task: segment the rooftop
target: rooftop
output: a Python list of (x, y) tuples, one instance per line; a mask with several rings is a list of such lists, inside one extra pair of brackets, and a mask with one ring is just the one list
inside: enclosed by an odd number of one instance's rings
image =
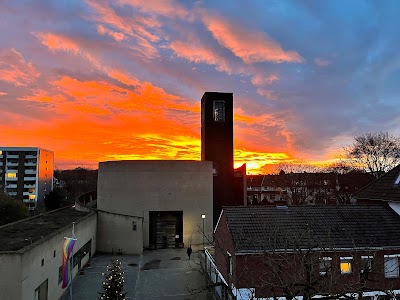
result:
[(309, 249), (350, 249), (359, 248), (363, 249), (386, 248), (400, 248), (400, 216), (388, 207), (383, 205), (367, 206), (348, 205), (350, 206), (323, 206), (255, 207), (224, 207), (223, 212), (235, 245), (236, 253), (251, 253), (271, 250), (275, 251)]
[(54, 234), (70, 225), (72, 230), (72, 222), (78, 223), (82, 219), (91, 213), (78, 211), (71, 207), (67, 207), (32, 217), (8, 224), (0, 226), (0, 251), (17, 251), (40, 240), (46, 240), (53, 234)]
[(368, 200), (391, 201), (395, 201), (400, 202), (400, 184), (399, 180), (400, 174), (400, 164), (371, 183), (362, 189), (354, 195), (358, 199)]
[(40, 147), (28, 147), (10, 146), (0, 146), (0, 150), (5, 151), (38, 151), (38, 150), (54, 152), (52, 150), (48, 150)]

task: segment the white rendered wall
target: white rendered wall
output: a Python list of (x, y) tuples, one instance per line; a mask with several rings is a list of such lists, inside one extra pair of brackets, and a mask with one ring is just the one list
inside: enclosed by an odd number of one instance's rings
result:
[(8, 254), (4, 253), (0, 253), (0, 299), (5, 300), (12, 300), (21, 299), (21, 255), (17, 253), (10, 253)]
[[(125, 215), (111, 213), (98, 211), (98, 218), (97, 237), (98, 235), (97, 251), (111, 253), (117, 253), (120, 251), (124, 254), (142, 254), (143, 250), (143, 218), (132, 217)], [(133, 226), (132, 222), (135, 222), (136, 226), (136, 230), (133, 230)]]
[(204, 161), (117, 161), (115, 162), (100, 162), (99, 167), (97, 206), (99, 210), (141, 217), (143, 218), (143, 247), (149, 247), (149, 211), (183, 211), (183, 243), (188, 244), (202, 244), (203, 236), (201, 232), (203, 223), (202, 214), (206, 215), (204, 222), (206, 235), (212, 236), (213, 196), (213, 183), (212, 162)]
[[(72, 223), (71, 226), (60, 231), (48, 238), (28, 246), (18, 251), (6, 253), (0, 253), (0, 300), (30, 300), (34, 299), (35, 291), (47, 278), (48, 281), (48, 299), (59, 299), (65, 291), (58, 282), (59, 276), (59, 268), (62, 264), (62, 246), (64, 241), (64, 237), (71, 237)], [(72, 255), (76, 252), (92, 238), (92, 245), (91, 254), (93, 255), (96, 251), (96, 236), (97, 216), (94, 212), (93, 214), (75, 224), (75, 234), (77, 238)], [(89, 253), (82, 260), (82, 266), (87, 262)], [(73, 277), (78, 273), (78, 265), (74, 268)], [(44, 259), (44, 263), (42, 267), (42, 259)], [(54, 258), (54, 251), (56, 251), (56, 255)]]

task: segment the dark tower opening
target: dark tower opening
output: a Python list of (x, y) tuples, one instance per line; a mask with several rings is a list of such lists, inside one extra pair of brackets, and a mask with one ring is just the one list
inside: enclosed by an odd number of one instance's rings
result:
[(233, 93), (205, 92), (201, 100), (201, 159), (204, 161), (212, 161), (214, 170), (213, 187), (213, 221), (215, 226), (223, 206), (239, 205), (243, 205), (243, 201), (237, 204), (233, 197), (234, 183), (234, 171), (233, 167), (234, 163), (233, 132)]

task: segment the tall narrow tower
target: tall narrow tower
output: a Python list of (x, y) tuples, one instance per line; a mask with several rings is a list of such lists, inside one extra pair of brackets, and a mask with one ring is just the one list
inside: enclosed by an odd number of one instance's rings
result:
[(213, 187), (213, 220), (215, 226), (221, 212), (222, 206), (239, 205), (234, 203), (233, 192), (233, 177), (234, 179), (233, 164), (234, 160), (233, 155), (233, 93), (205, 92), (201, 100), (201, 159), (207, 161), (212, 161), (214, 170)]

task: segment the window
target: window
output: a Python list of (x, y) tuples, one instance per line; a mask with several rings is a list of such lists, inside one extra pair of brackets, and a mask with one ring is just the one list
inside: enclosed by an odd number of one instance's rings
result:
[(371, 272), (372, 268), (372, 264), (373, 256), (361, 256), (360, 267), (360, 273), (366, 273)]
[(331, 264), (332, 258), (330, 257), (322, 257), (324, 258), (320, 259), (320, 275), (323, 276), (327, 275), (330, 272), (331, 268)]
[(219, 101), (214, 101), (213, 104), (213, 109), (214, 117), (213, 115), (214, 122), (225, 122), (225, 102), (221, 100)]
[(232, 275), (233, 275), (233, 267), (232, 256), (228, 251), (227, 253), (228, 257), (229, 269), (229, 274)]
[(352, 273), (352, 257), (340, 257), (340, 268), (341, 274), (348, 274)]
[(400, 256), (400, 254), (397, 254), (393, 255), (384, 255), (384, 269), (385, 277), (388, 278), (399, 277), (399, 264), (398, 260)]
[(53, 257), (56, 257), (56, 250), (54, 250), (53, 255)]
[(34, 195), (29, 195), (29, 198), (30, 200), (34, 200), (36, 196)]
[(400, 174), (399, 174), (395, 182), (395, 185), (399, 185), (400, 183)]
[(17, 178), (17, 174), (15, 173), (7, 173), (7, 178)]
[(59, 269), (58, 283), (59, 285), (62, 281), (62, 266), (60, 266)]
[(136, 221), (132, 221), (132, 230), (135, 231), (137, 230), (137, 222)]
[(42, 267), (44, 264), (44, 259), (42, 259), (41, 264)]

